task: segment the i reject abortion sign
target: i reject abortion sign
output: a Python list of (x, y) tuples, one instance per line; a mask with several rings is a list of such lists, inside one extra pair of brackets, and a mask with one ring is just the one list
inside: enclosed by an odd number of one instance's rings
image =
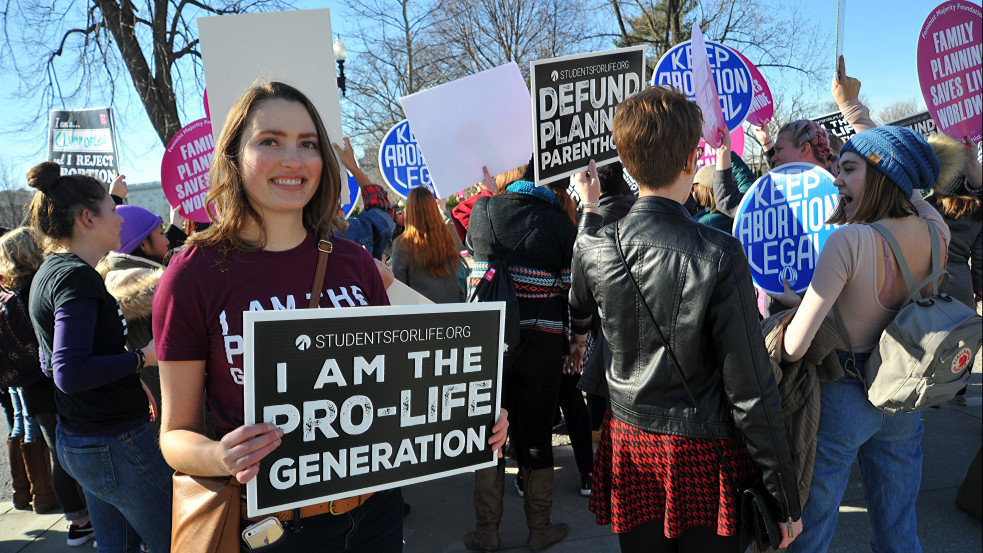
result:
[(733, 235), (743, 243), (755, 285), (766, 291), (780, 293), (784, 290), (782, 279), (786, 279), (792, 289), (798, 292), (804, 291), (811, 281), (822, 246), (837, 226), (824, 223), (835, 209), (840, 197), (833, 183), (835, 178), (824, 169), (811, 164), (795, 162), (783, 165), (770, 171), (755, 182), (745, 195), (734, 219)]

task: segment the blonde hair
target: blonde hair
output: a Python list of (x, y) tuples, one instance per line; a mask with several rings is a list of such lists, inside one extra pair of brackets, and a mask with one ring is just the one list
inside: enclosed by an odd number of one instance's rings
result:
[[(265, 101), (278, 99), (301, 104), (307, 109), (317, 131), (318, 149), (322, 159), (322, 168), (319, 184), (312, 197), (303, 208), (303, 222), (305, 227), (314, 230), (318, 236), (327, 236), (335, 230), (346, 230), (347, 224), (336, 217), (341, 187), (340, 172), (326, 129), (313, 103), (300, 91), (289, 85), (274, 81), (251, 87), (232, 105), (214, 151), (214, 156), (209, 173), (210, 189), (206, 197), (209, 216), (214, 223), (206, 229), (192, 235), (187, 242), (189, 246), (222, 246), (226, 256), (231, 250), (256, 251), (264, 248), (267, 234), (265, 224), (258, 212), (249, 204), (239, 166), (239, 154), (245, 129), (257, 107)], [(256, 244), (240, 237), (250, 219), (258, 225), (260, 237)]]
[(20, 227), (0, 237), (0, 287), (9, 291), (16, 291), (28, 284), (38, 270), (43, 260), (43, 251), (41, 247), (35, 230), (28, 227)]

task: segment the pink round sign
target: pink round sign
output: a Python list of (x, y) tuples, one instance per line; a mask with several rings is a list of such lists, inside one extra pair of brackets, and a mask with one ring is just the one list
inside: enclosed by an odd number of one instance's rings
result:
[(193, 122), (181, 129), (171, 140), (163, 156), (161, 167), (161, 180), (164, 193), (172, 207), (180, 206), (182, 214), (188, 219), (197, 222), (208, 222), (209, 218), (205, 208), (205, 198), (209, 188), (208, 174), (213, 155), (214, 143), (210, 119), (204, 118)]
[(747, 66), (751, 76), (753, 94), (750, 108), (745, 120), (756, 126), (762, 127), (768, 124), (771, 120), (774, 113), (774, 107), (772, 95), (767, 83), (759, 70), (741, 53), (735, 49), (731, 48), (734, 53), (744, 61)]
[(957, 140), (968, 138), (978, 144), (983, 136), (983, 61), (980, 56), (983, 40), (983, 11), (980, 6), (964, 0), (950, 0), (941, 4), (930, 13), (919, 34), (917, 50), (917, 60), (919, 80), (925, 102), (940, 131)]
[[(745, 145), (744, 128), (740, 126), (731, 132), (731, 150), (739, 156), (743, 156), (743, 152)], [(702, 157), (697, 162), (698, 168), (708, 165), (715, 165), (717, 160), (717, 153), (715, 149), (711, 147), (701, 138), (699, 146), (704, 147), (704, 152)]]

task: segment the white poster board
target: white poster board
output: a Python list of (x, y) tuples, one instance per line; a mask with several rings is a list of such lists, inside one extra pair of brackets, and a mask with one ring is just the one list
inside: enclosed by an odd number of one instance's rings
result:
[(394, 279), (392, 283), (387, 289), (388, 297), (391, 305), (426, 305), (433, 304), (433, 302), (404, 283), (399, 280)]
[(527, 164), (533, 152), (532, 119), (529, 91), (516, 63), (510, 63), (401, 98), (400, 102), (429, 168), (436, 196), (443, 198), (469, 187), (482, 180), (482, 166), (487, 166), (492, 175)]
[[(202, 56), (208, 91), (208, 105), (216, 144), (231, 106), (242, 93), (258, 81), (280, 81), (295, 87), (305, 94), (317, 108), (331, 141), (343, 143), (335, 62), (333, 52), (330, 12), (327, 8), (278, 12), (241, 14), (197, 18)], [(342, 185), (340, 205), (349, 203), (347, 186)], [(342, 166), (339, 174), (342, 183), (347, 183), (347, 176)]]

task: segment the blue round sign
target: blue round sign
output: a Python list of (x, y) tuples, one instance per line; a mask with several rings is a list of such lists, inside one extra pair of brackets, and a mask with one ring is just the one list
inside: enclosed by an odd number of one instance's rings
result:
[(346, 178), (349, 195), (349, 202), (340, 207), (347, 218), (352, 212), (360, 194), (360, 188), (355, 178), (351, 173), (346, 171), (347, 179)]
[(819, 254), (826, 240), (838, 226), (826, 224), (839, 202), (839, 194), (834, 184), (834, 177), (824, 169), (808, 163), (797, 162), (781, 165), (758, 179), (746, 193), (735, 215), (733, 233), (743, 244), (755, 285), (766, 291), (781, 294), (784, 290), (782, 279), (786, 279), (793, 290), (800, 293), (807, 288), (812, 279)]
[[(739, 128), (749, 112), (754, 93), (751, 73), (741, 57), (727, 46), (707, 40), (705, 43), (724, 118), (729, 130), (733, 131)], [(693, 81), (691, 54), (691, 42), (687, 41), (677, 45), (664, 54), (656, 66), (652, 79), (652, 85), (668, 84), (684, 92), (691, 101), (695, 101), (695, 87)]]
[(413, 187), (423, 186), (436, 196), (430, 174), (420, 149), (407, 120), (403, 120), (390, 129), (382, 140), (379, 151), (379, 168), (384, 179), (391, 188), (405, 199)]

